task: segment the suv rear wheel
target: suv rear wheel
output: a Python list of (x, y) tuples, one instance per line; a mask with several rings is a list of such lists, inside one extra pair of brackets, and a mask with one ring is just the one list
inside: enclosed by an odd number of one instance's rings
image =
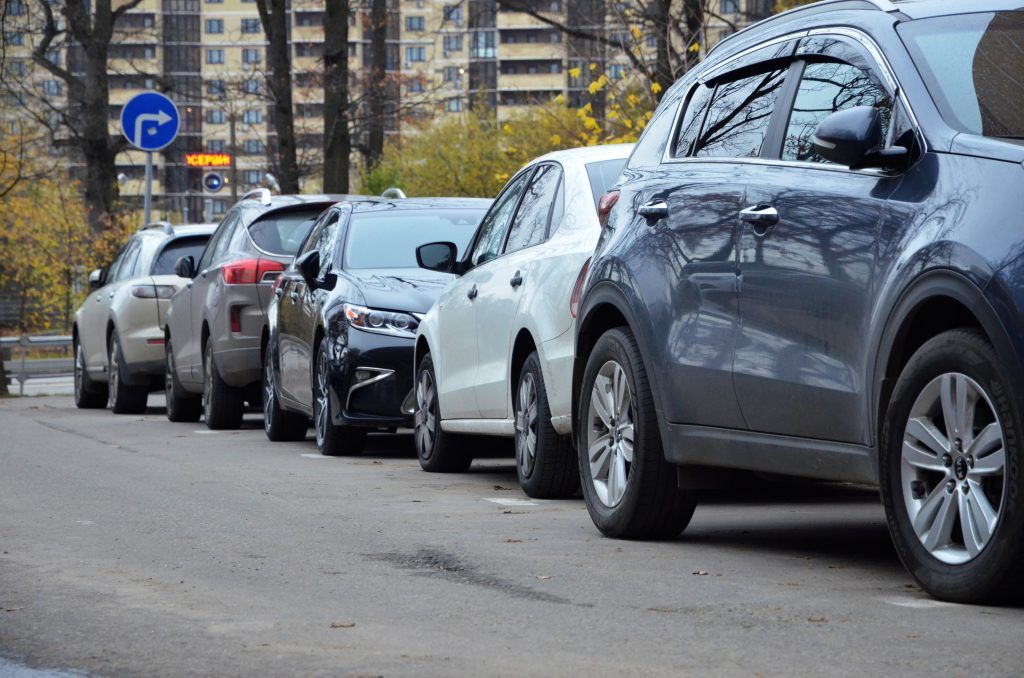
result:
[(110, 407), (115, 414), (140, 414), (145, 412), (148, 398), (148, 388), (144, 386), (133, 386), (125, 383), (127, 369), (125, 364), (117, 330), (112, 330), (109, 342), (108, 380), (108, 393)]
[(1024, 478), (1021, 473), (1021, 386), (1007, 378), (988, 339), (975, 329), (957, 329), (935, 336), (914, 353), (901, 373), (888, 408), (880, 453), (880, 480), (889, 528), (898, 554), (907, 568), (926, 591), (945, 600), (974, 603), (1024, 592)]
[(690, 521), (696, 502), (694, 495), (678, 488), (676, 470), (664, 457), (651, 390), (638, 347), (631, 331), (623, 327), (610, 330), (599, 338), (588, 359), (580, 392), (577, 432), (581, 480), (585, 502), (592, 519), (600, 531), (607, 536), (622, 538), (671, 538), (682, 532)]
[(242, 398), (238, 392), (223, 381), (216, 365), (213, 348), (212, 338), (207, 341), (204, 351), (203, 370), (204, 379), (203, 402), (203, 409), (207, 427), (213, 430), (222, 429), (236, 429), (241, 426), (244, 408)]
[(578, 486), (579, 476), (575, 451), (570, 437), (559, 435), (553, 428), (539, 356), (535, 351), (527, 357), (520, 374), (516, 391), (515, 414), (515, 444), (518, 480), (523, 490), (528, 496), (536, 498), (560, 498), (572, 495)]

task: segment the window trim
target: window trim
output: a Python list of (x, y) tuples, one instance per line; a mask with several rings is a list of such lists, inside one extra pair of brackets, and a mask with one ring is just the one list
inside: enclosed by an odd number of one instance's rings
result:
[[(528, 174), (527, 186), (532, 179), (538, 163), (533, 163), (522, 169), (513, 176), (494, 199), (491, 206), (481, 219), (480, 224), (466, 251), (467, 258), (463, 260), (470, 266), (462, 273), (464, 274), (506, 256), (504, 252), (508, 231), (504, 234), (499, 252), (492, 258), (478, 264), (472, 264), (472, 257), (479, 240), (483, 224), (487, 217), (500, 199), (514, 182), (522, 176)], [(518, 197), (509, 222), (509, 232), (512, 224), (519, 210), (525, 193), (525, 189)]]
[[(506, 254), (511, 254), (530, 249), (548, 242), (551, 236), (551, 219), (555, 205), (555, 201), (548, 207), (547, 220), (543, 239), (533, 244), (519, 248), (511, 252), (507, 251), (508, 242), (516, 219), (520, 211), (525, 194), (525, 189), (513, 214), (509, 228), (504, 237), (499, 255), (495, 259)], [(544, 166), (554, 166), (559, 172), (559, 182), (555, 192), (557, 198), (558, 191), (564, 186), (566, 173), (561, 163), (553, 160), (535, 163), (533, 173), (527, 183), (527, 189), (532, 185), (540, 168)]]

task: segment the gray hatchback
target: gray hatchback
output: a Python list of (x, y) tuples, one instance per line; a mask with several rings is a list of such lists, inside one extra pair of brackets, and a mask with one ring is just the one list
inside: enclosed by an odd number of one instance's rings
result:
[(266, 189), (251, 192), (229, 210), (211, 238), (198, 263), (186, 256), (177, 263), (177, 274), (190, 280), (172, 299), (165, 328), (167, 417), (172, 421), (197, 421), (202, 415), (210, 429), (239, 428), (246, 402), (252, 407), (260, 403), (261, 343), (266, 323), (266, 309), (272, 297), (272, 284), (292, 259), (320, 212), (348, 196), (273, 196)]

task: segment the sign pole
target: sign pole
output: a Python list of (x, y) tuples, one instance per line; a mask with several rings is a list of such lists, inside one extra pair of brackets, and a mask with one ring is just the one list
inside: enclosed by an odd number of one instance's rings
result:
[(153, 152), (146, 152), (145, 180), (144, 207), (144, 220), (143, 225), (147, 226), (151, 223), (152, 193), (153, 163)]

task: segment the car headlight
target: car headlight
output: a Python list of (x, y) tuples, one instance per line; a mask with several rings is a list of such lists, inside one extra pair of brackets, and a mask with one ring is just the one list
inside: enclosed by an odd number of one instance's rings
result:
[(352, 304), (344, 304), (344, 315), (350, 325), (362, 330), (403, 337), (415, 337), (419, 321), (417, 317), (411, 314), (369, 308)]

